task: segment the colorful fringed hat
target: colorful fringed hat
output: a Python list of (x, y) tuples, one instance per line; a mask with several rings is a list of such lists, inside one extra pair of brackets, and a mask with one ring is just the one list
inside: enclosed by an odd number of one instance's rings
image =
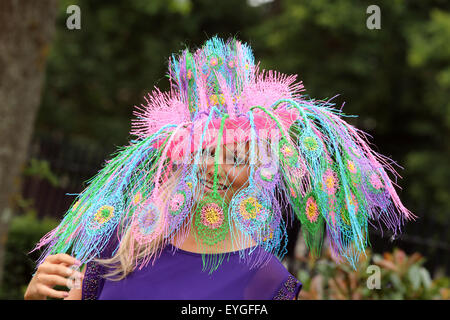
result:
[[(131, 133), (138, 138), (117, 152), (77, 197), (58, 227), (41, 239), (35, 249), (47, 246), (39, 261), (51, 254), (68, 253), (84, 263), (98, 257), (113, 235), (129, 244), (124, 252), (139, 265), (144, 265), (167, 243), (181, 244), (189, 233), (194, 235), (201, 252), (205, 252), (204, 267), (214, 270), (218, 268), (225, 254), (208, 255), (228, 239), (240, 249), (251, 245), (252, 250), (242, 250), (241, 259), (248, 259), (255, 252), (260, 252), (253, 262), (262, 263), (272, 254), (282, 257), (286, 253), (287, 227), (297, 218), (300, 222), (305, 241), (312, 253), (319, 255), (324, 237), (336, 258), (346, 258), (355, 268), (358, 258), (368, 245), (368, 225), (385, 227), (397, 236), (405, 221), (416, 218), (400, 201), (388, 173), (398, 177), (388, 158), (373, 151), (369, 146), (364, 133), (343, 120), (344, 114), (329, 102), (308, 99), (302, 95), (303, 85), (296, 78), (273, 71), (260, 71), (249, 46), (235, 39), (224, 41), (215, 36), (194, 52), (185, 50), (169, 60), (170, 91), (162, 92), (157, 89), (146, 97), (146, 103), (136, 109)], [(236, 189), (235, 180), (246, 178)]]

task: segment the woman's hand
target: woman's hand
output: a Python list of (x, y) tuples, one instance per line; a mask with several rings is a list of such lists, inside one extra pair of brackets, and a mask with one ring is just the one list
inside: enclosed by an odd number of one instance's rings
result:
[(66, 254), (49, 255), (38, 268), (34, 276), (30, 282), (24, 296), (24, 300), (44, 300), (48, 297), (57, 298), (65, 298), (69, 297), (69, 293), (65, 291), (57, 291), (52, 288), (57, 285), (71, 287), (73, 282), (70, 278), (79, 277), (81, 282), (83, 276), (81, 273), (70, 268), (72, 266), (79, 267), (81, 263), (73, 257)]

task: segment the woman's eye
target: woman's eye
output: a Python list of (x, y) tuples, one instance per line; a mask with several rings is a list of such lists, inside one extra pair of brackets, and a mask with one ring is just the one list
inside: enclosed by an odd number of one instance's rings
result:
[(205, 158), (215, 157), (214, 156), (214, 150), (206, 149), (205, 151), (204, 149), (202, 153)]
[(233, 163), (236, 165), (241, 165), (246, 163), (244, 162), (246, 162), (244, 158), (240, 157), (235, 154), (233, 157)]

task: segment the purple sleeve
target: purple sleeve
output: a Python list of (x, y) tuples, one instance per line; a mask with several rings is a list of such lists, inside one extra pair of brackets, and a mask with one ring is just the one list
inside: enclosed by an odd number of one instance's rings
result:
[(279, 289), (276, 294), (273, 298), (273, 300), (290, 300), (297, 299), (299, 293), (302, 287), (302, 283), (296, 279), (296, 278), (291, 275), (289, 275), (282, 283)]
[[(245, 299), (255, 299), (278, 300), (291, 300), (297, 297), (302, 287), (302, 283), (291, 274), (288, 271), (278, 259), (273, 256), (271, 260), (264, 266), (258, 269), (254, 274), (249, 283), (245, 293)], [(263, 292), (266, 297), (261, 297)]]
[[(87, 262), (87, 264), (83, 282), (82, 285), (82, 300), (96, 300), (100, 294), (103, 287), (104, 282), (104, 278), (102, 276), (105, 272), (105, 267), (94, 261)], [(113, 256), (114, 249), (118, 246), (118, 242), (117, 238), (114, 233), (113, 235), (103, 251), (99, 254), (100, 258), (109, 258)]]
[(100, 276), (103, 274), (103, 267), (97, 263), (91, 260), (87, 265), (82, 285), (82, 300), (96, 300), (98, 297), (102, 287), (103, 287), (103, 283), (104, 279)]

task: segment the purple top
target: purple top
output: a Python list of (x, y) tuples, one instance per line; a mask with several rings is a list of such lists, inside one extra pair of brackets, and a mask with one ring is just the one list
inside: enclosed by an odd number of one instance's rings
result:
[[(174, 251), (175, 247), (167, 245), (154, 263), (150, 262), (140, 270), (138, 268), (121, 281), (112, 281), (104, 279), (100, 275), (105, 271), (103, 267), (94, 262), (88, 263), (82, 290), (82, 299), (121, 300), (186, 300), (234, 300), (253, 299), (257, 300), (280, 299), (292, 299), (298, 295), (302, 285), (296, 278), (292, 276), (275, 256), (271, 255), (270, 260), (260, 267), (252, 268), (239, 257), (239, 251), (227, 253), (223, 262), (216, 271), (210, 274), (206, 271), (202, 271), (202, 254), (178, 249)], [(255, 250), (264, 250), (258, 246)]]

